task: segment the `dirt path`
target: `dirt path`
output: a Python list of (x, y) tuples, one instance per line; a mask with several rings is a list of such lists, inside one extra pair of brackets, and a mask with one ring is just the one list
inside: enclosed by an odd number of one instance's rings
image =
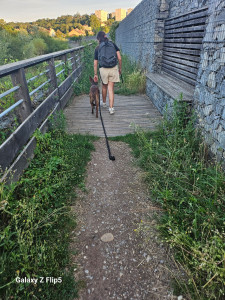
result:
[[(127, 299), (131, 300), (144, 299), (178, 299), (172, 295), (172, 289), (169, 284), (171, 277), (171, 271), (176, 269), (169, 259), (170, 255), (167, 247), (160, 241), (153, 217), (154, 213), (159, 213), (159, 209), (151, 203), (146, 186), (143, 182), (143, 172), (134, 165), (130, 148), (123, 142), (111, 142), (112, 154), (116, 156), (116, 161), (112, 162), (108, 158), (105, 145), (105, 140), (101, 138), (95, 145), (96, 150), (92, 155), (92, 159), (88, 165), (86, 184), (87, 192), (80, 192), (74, 209), (78, 218), (78, 228), (75, 234), (75, 242), (71, 247), (78, 250), (79, 255), (73, 258), (78, 265), (75, 274), (77, 280), (83, 280), (87, 286), (80, 292), (80, 300), (90, 300)], [(140, 234), (138, 229), (140, 225), (144, 226), (147, 221), (150, 226), (150, 231)]]

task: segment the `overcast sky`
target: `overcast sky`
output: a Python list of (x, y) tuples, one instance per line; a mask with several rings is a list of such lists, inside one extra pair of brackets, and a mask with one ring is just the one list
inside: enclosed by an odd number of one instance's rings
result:
[(111, 1), (95, 0), (0, 0), (0, 19), (3, 19), (8, 22), (12, 21), (16, 22), (17, 21), (21, 22), (34, 21), (41, 18), (55, 18), (62, 15), (73, 15), (78, 12), (81, 14), (90, 14), (95, 12), (95, 10), (102, 9), (108, 12), (113, 12), (117, 8), (133, 8), (142, 1), (140, 0), (115, 0)]

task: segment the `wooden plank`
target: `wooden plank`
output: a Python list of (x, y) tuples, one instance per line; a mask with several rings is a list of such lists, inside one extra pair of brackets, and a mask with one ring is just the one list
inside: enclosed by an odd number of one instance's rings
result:
[(205, 24), (206, 20), (206, 17), (202, 17), (202, 18), (190, 20), (191, 21), (186, 21), (171, 25), (166, 25), (165, 23), (165, 29), (172, 29), (184, 27), (197, 25), (204, 24)]
[(181, 64), (167, 60), (164, 57), (162, 62), (163, 64), (173, 66), (175, 68), (187, 71), (196, 75), (198, 70), (197, 68), (193, 68), (193, 67)]
[(188, 71), (182, 70), (183, 69), (178, 69), (178, 68), (171, 65), (165, 64), (163, 61), (162, 65), (163, 67), (168, 69), (176, 73), (178, 73), (185, 76), (190, 78), (194, 80), (196, 79), (197, 75), (198, 74), (194, 74)]
[(29, 116), (32, 111), (32, 106), (27, 83), (24, 69), (22, 68), (16, 71), (11, 74), (11, 78), (12, 80), (13, 86), (19, 86), (20, 88), (15, 93), (15, 100), (18, 101), (22, 99), (23, 99), (23, 102), (22, 103), (15, 111), (18, 118), (19, 123), (21, 123)]
[(162, 49), (167, 52), (178, 53), (190, 55), (199, 56), (200, 54), (200, 50), (196, 49), (189, 49), (173, 48), (167, 47), (164, 45), (165, 47)]
[(187, 15), (183, 15), (179, 16), (169, 19), (165, 20), (165, 25), (170, 25), (179, 23), (191, 20), (202, 18), (207, 16), (207, 10), (209, 9), (205, 9), (201, 11), (192, 12), (194, 11), (189, 12)]
[(184, 59), (189, 61), (193, 61), (197, 63), (197, 66), (200, 60), (200, 56), (196, 56), (183, 54), (174, 52), (170, 52), (166, 51), (163, 50), (163, 56), (167, 56), (173, 58), (171, 57), (175, 58)]
[(190, 44), (174, 43), (164, 43), (164, 46), (170, 48), (188, 49), (196, 49), (200, 50), (202, 48), (202, 44)]
[(202, 42), (202, 38), (181, 38), (175, 37), (177, 38), (169, 38), (171, 39), (166, 38), (164, 39), (164, 43), (188, 43), (189, 46), (190, 42), (192, 44), (201, 44)]
[(193, 32), (193, 33), (197, 31), (198, 32), (203, 32), (204, 34), (205, 28), (205, 23), (204, 25), (200, 25), (185, 27), (174, 29), (166, 29), (165, 27), (165, 34), (181, 33), (188, 32)]
[(163, 55), (163, 59), (165, 59), (165, 61), (170, 61), (174, 62), (187, 66), (192, 66), (190, 67), (198, 68), (198, 63), (196, 62), (191, 61), (183, 59), (173, 57), (165, 55)]
[(51, 94), (38, 106), (36, 110), (32, 112), (28, 118), (14, 131), (11, 135), (0, 147), (0, 169), (4, 171), (10, 164), (21, 149), (26, 143), (34, 132), (52, 109), (57, 101), (58, 99), (58, 91), (56, 90)]
[(171, 98), (175, 99), (179, 99), (179, 97), (182, 91), (184, 101), (193, 101), (194, 90), (193, 86), (187, 83), (182, 80), (177, 79), (175, 76), (172, 76), (167, 73), (164, 72), (160, 74), (154, 73), (150, 73), (146, 75), (148, 81), (149, 80), (150, 80), (160, 88), (164, 93), (168, 94)]
[(55, 66), (54, 60), (52, 57), (51, 59), (47, 61), (48, 65), (49, 72), (47, 73), (48, 79), (50, 79), (51, 80), (50, 85), (50, 92), (53, 92), (57, 87), (57, 80)]
[(194, 86), (195, 86), (196, 82), (196, 81), (190, 78), (186, 78), (188, 77), (182, 75), (182, 74), (177, 73), (177, 72), (167, 68), (164, 66), (162, 66), (162, 70), (167, 73), (175, 77), (188, 83)]
[(185, 32), (187, 33), (179, 32), (181, 33), (177, 32), (179, 33), (165, 33), (165, 39), (180, 38), (201, 38), (201, 40), (202, 40), (205, 34), (204, 32)]

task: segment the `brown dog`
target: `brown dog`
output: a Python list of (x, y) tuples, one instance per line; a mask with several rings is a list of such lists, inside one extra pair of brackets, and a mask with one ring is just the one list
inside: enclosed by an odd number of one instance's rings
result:
[(91, 76), (89, 76), (89, 79), (92, 85), (91, 84), (89, 96), (90, 96), (90, 102), (92, 109), (92, 115), (94, 112), (94, 105), (96, 108), (96, 118), (98, 118), (98, 114), (100, 98), (100, 92), (98, 87), (98, 83), (95, 82)]

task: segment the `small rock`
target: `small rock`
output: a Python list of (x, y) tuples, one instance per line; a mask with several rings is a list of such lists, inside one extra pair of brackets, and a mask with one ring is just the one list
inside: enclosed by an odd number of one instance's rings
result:
[(177, 300), (182, 300), (183, 298), (183, 296), (181, 295), (179, 296), (178, 296)]
[(105, 234), (101, 237), (101, 240), (104, 242), (109, 242), (114, 240), (114, 236), (110, 233), (107, 233)]
[(146, 259), (146, 260), (148, 264), (151, 259), (150, 255), (149, 257), (148, 255)]
[(86, 272), (84, 273), (89, 274), (89, 271), (87, 270), (84, 271)]

